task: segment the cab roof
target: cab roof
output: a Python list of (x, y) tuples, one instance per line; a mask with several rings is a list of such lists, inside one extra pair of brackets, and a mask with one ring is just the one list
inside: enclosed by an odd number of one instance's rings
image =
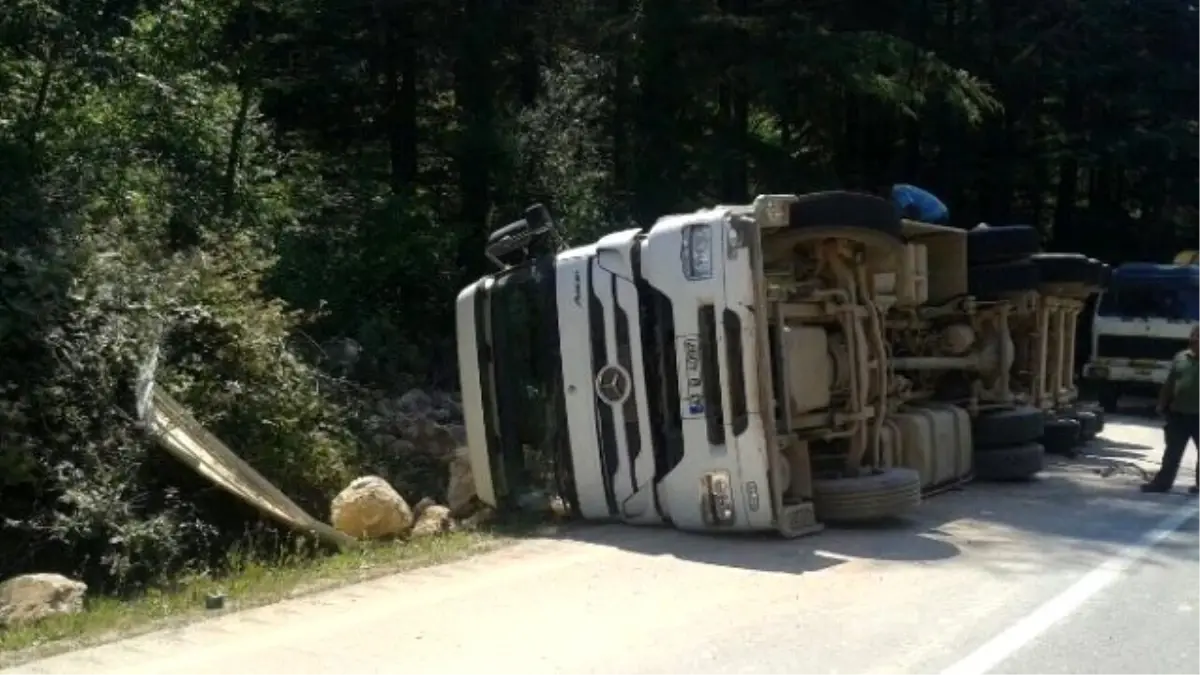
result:
[(1129, 281), (1172, 283), (1190, 285), (1196, 285), (1200, 280), (1200, 265), (1179, 265), (1135, 262), (1119, 265), (1112, 273), (1112, 282)]

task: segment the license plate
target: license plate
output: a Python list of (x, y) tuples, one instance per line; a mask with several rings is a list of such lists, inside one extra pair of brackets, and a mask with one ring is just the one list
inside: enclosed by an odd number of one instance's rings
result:
[(703, 416), (705, 412), (705, 403), (703, 393), (702, 364), (700, 346), (698, 337), (683, 337), (682, 342), (685, 370), (685, 416)]

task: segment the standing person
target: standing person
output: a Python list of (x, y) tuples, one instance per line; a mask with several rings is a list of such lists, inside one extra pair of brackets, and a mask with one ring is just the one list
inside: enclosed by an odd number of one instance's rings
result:
[[(1200, 361), (1200, 324), (1190, 331), (1188, 348), (1175, 357), (1169, 375), (1160, 392), (1156, 411), (1166, 419), (1164, 430), (1165, 444), (1161, 467), (1153, 479), (1140, 488), (1145, 492), (1167, 492), (1172, 488), (1184, 453), (1190, 439), (1200, 453)], [(1200, 460), (1197, 464), (1196, 482), (1188, 491), (1193, 495), (1200, 492)]]

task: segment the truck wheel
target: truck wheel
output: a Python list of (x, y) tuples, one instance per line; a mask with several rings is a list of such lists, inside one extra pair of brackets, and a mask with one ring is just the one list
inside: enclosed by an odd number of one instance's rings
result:
[(1103, 410), (1107, 413), (1115, 413), (1119, 411), (1119, 406), (1121, 394), (1119, 389), (1115, 386), (1109, 385), (1101, 386), (1098, 396), (1098, 401)]
[(822, 478), (813, 480), (813, 500), (818, 520), (825, 522), (867, 522), (887, 519), (901, 514), (915, 507), (920, 503), (921, 479), (917, 471), (905, 468), (888, 468), (863, 476), (843, 478)]
[(1040, 236), (1034, 228), (1026, 225), (1010, 225), (1012, 226), (991, 227), (969, 230), (967, 235), (968, 265), (990, 264), (1025, 258), (1040, 250)]
[(1045, 416), (1042, 410), (1031, 406), (1021, 406), (1010, 409), (984, 411), (973, 420), (972, 437), (976, 448), (995, 448), (1022, 444), (1037, 440), (1044, 434)]
[(1030, 258), (1037, 267), (1041, 283), (1052, 284), (1084, 284), (1090, 286), (1100, 286), (1102, 270), (1099, 262), (1077, 253), (1039, 253)]
[(1100, 403), (1091, 401), (1085, 401), (1076, 404), (1077, 410), (1088, 412), (1095, 417), (1095, 429), (1094, 436), (1102, 433), (1105, 427), (1106, 420), (1106, 416), (1104, 408)]
[(1084, 410), (1077, 410), (1074, 416), (1075, 420), (1079, 422), (1080, 426), (1080, 432), (1079, 443), (1084, 444), (1093, 439), (1099, 433), (1099, 421), (1096, 414), (1090, 411)]
[(1025, 292), (1037, 288), (1039, 281), (1038, 268), (1029, 259), (989, 265), (980, 265), (968, 268), (968, 289), (970, 294), (981, 300), (992, 300), (1004, 294)]
[(1041, 441), (1047, 453), (1073, 457), (1077, 455), (1076, 447), (1081, 436), (1081, 424), (1074, 419), (1066, 418), (1058, 418), (1045, 422), (1045, 429)]
[(857, 230), (870, 239), (879, 239), (881, 235), (895, 243), (902, 242), (901, 222), (894, 206), (890, 201), (870, 194), (841, 191), (829, 191), (802, 195), (790, 205), (789, 224), (792, 230), (812, 230), (820, 232), (827, 231), (834, 237), (839, 230)]
[(1010, 481), (1030, 479), (1044, 468), (1044, 460), (1045, 450), (1042, 445), (1036, 442), (1030, 442), (1001, 448), (979, 449), (974, 455), (974, 471), (976, 480), (989, 481)]

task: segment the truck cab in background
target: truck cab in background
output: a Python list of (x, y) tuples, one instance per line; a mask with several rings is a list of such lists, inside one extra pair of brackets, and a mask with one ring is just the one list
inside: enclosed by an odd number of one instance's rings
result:
[(1097, 300), (1093, 323), (1090, 357), (1084, 368), (1083, 377), (1096, 385), (1101, 404), (1108, 410), (1116, 410), (1123, 395), (1154, 396), (1166, 378), (1173, 358), (1186, 347), (1190, 329), (1200, 318), (1200, 267), (1195, 264), (1126, 263), (1113, 270), (1109, 287)]

